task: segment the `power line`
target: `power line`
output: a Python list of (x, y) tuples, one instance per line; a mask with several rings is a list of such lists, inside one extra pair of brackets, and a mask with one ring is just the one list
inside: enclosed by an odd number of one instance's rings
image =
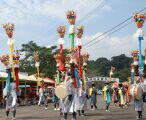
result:
[[(98, 4), (93, 5), (96, 6), (93, 10), (90, 11), (79, 20), (77, 24), (79, 24), (85, 20), (86, 20), (86, 17), (88, 20), (89, 16), (90, 16), (94, 13), (96, 9), (100, 8), (100, 9), (104, 7), (107, 0), (103, 0), (105, 1), (101, 0), (102, 1), (104, 2), (101, 2), (97, 7), (96, 5)], [(97, 2), (99, 2), (98, 0)]]
[[(116, 28), (120, 26), (128, 21), (134, 17), (132, 16), (128, 18), (122, 22), (115, 26), (111, 28), (105, 32), (94, 38), (90, 41), (84, 44), (83, 46), (86, 46), (94, 41), (99, 38), (108, 33), (112, 31)], [(145, 10), (146, 8), (146, 7), (142, 9), (137, 13), (139, 13)]]
[[(99, 40), (94, 42), (94, 43), (89, 46), (82, 48), (84, 49), (90, 47), (99, 42), (103, 40), (116, 32), (127, 26), (131, 23), (131, 21), (126, 24), (115, 30), (105, 36), (104, 38), (100, 39)], [(95, 38), (95, 40), (96, 40), (96, 39)]]

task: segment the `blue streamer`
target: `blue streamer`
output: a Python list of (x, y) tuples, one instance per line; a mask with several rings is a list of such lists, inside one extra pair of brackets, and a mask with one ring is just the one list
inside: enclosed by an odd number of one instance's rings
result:
[(108, 86), (107, 91), (107, 104), (110, 104), (111, 101), (110, 90)]
[(141, 52), (142, 52), (141, 43), (142, 40), (144, 40), (143, 37), (138, 37), (139, 43), (139, 59), (140, 71), (139, 69), (140, 77), (141, 77), (143, 73), (143, 69), (144, 65)]
[(6, 84), (6, 88), (7, 92), (10, 92), (10, 82), (11, 74), (10, 70), (7, 70), (8, 76), (7, 77)]
[(135, 76), (133, 71), (132, 73), (131, 71), (131, 84), (134, 84), (134, 76)]
[(75, 79), (77, 80), (77, 85), (79, 89), (81, 87), (80, 78), (78, 74), (78, 69), (76, 67), (74, 70)]

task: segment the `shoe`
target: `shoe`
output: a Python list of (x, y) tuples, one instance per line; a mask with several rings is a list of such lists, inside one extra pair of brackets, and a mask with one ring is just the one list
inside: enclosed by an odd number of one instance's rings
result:
[(137, 116), (136, 119), (139, 120), (141, 119)]
[(72, 118), (72, 120), (77, 120), (74, 118)]
[(92, 111), (95, 109), (90, 109)]
[(63, 115), (62, 111), (61, 113), (60, 111), (60, 115)]
[(61, 109), (59, 108), (55, 110), (59, 111)]
[(13, 116), (12, 120), (16, 120), (15, 116), (14, 118)]
[(62, 118), (61, 120), (68, 120), (63, 118)]
[(46, 110), (49, 108), (45, 107), (45, 111)]
[(81, 114), (81, 116), (85, 116), (85, 114)]
[(54, 108), (55, 111), (58, 109)]

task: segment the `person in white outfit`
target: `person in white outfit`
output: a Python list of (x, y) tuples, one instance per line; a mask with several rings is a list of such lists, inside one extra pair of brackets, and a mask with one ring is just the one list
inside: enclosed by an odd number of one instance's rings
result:
[(43, 98), (44, 96), (42, 87), (40, 87), (38, 95), (39, 95), (39, 100), (38, 105), (41, 106), (43, 101)]
[(6, 115), (8, 120), (10, 109), (13, 113), (13, 120), (17, 119), (15, 118), (16, 114), (16, 109), (17, 97), (16, 88), (16, 84), (13, 79), (12, 77), (10, 80), (10, 91), (6, 91), (5, 93), (6, 97), (5, 95), (6, 103)]

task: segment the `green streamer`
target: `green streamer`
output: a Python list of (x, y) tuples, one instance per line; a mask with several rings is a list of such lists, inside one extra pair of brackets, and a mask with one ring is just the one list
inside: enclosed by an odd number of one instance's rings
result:
[(70, 33), (72, 34), (69, 34), (69, 37), (71, 41), (70, 44), (71, 48), (74, 48), (74, 37), (75, 37), (74, 33)]
[(83, 73), (84, 85), (85, 94), (87, 89), (85, 88), (87, 87), (86, 82), (86, 74), (85, 70), (83, 70)]
[(60, 82), (60, 75), (58, 69), (57, 71), (57, 75), (56, 84), (59, 84)]

